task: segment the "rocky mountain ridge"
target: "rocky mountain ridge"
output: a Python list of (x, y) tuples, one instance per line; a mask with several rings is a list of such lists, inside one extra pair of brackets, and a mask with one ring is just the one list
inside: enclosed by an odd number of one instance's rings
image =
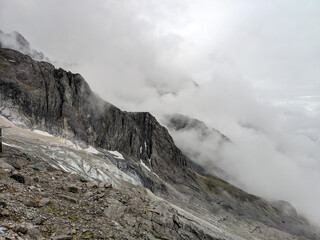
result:
[[(2, 108), (2, 113), (18, 110), (18, 115), (23, 117), (22, 121), (29, 127), (41, 129), (60, 136), (80, 140), (90, 145), (119, 151), (136, 158), (141, 159), (159, 175), (167, 180), (176, 181), (176, 177), (170, 177), (179, 172), (187, 171), (187, 162), (181, 152), (175, 145), (167, 130), (159, 124), (150, 113), (132, 113), (124, 112), (112, 105), (98, 98), (92, 91), (81, 75), (54, 68), (51, 64), (44, 62), (36, 62), (28, 56), (19, 54), (15, 51), (0, 49), (1, 53), (7, 63), (1, 66), (4, 71), (1, 87), (2, 99), (6, 103)], [(178, 175), (183, 178), (185, 173)]]
[(3, 32), (0, 28), (0, 47), (4, 48), (8, 48), (16, 50), (30, 56), (31, 57), (36, 60), (44, 61), (48, 61), (50, 60), (46, 57), (45, 57), (43, 53), (31, 48), (30, 44), (20, 33), (15, 31), (11, 33), (7, 33)]
[[(18, 121), (24, 123), (26, 128), (37, 129), (78, 142), (85, 146), (91, 145), (98, 149), (93, 157), (81, 155), (75, 159), (77, 166), (68, 162), (68, 156), (74, 156), (75, 152), (66, 156), (66, 149), (42, 145), (37, 146), (37, 141), (13, 133), (10, 144), (17, 146), (24, 146), (34, 158), (48, 163), (56, 169), (74, 171), (78, 174), (83, 174), (88, 177), (96, 178), (109, 175), (107, 169), (104, 174), (94, 175), (90, 172), (94, 164), (101, 164), (107, 162), (116, 166), (140, 182), (142, 186), (146, 187), (157, 195), (199, 217), (206, 222), (211, 221), (217, 216), (225, 226), (229, 226), (228, 230), (240, 236), (243, 228), (247, 233), (243, 235), (248, 237), (253, 225), (267, 230), (259, 234), (260, 239), (272, 239), (266, 232), (282, 236), (292, 234), (292, 239), (320, 239), (319, 235), (315, 229), (308, 224), (306, 220), (298, 216), (291, 216), (274, 207), (261, 198), (248, 194), (217, 178), (196, 173), (188, 163), (187, 159), (176, 146), (167, 129), (160, 125), (150, 113), (131, 113), (122, 111), (111, 104), (103, 101), (93, 93), (81, 75), (54, 68), (50, 63), (35, 61), (29, 57), (13, 50), (0, 48), (0, 89), (1, 93), (0, 114), (11, 121)], [(182, 237), (178, 234), (177, 239), (215, 239), (214, 233), (209, 236), (213, 238), (206, 238), (207, 230), (201, 230), (205, 233), (196, 237)], [(105, 150), (121, 152), (123, 158), (111, 157)], [(216, 235), (216, 239), (229, 239), (226, 234), (221, 238)], [(239, 231), (231, 228), (242, 225)], [(85, 167), (90, 163), (89, 170)]]

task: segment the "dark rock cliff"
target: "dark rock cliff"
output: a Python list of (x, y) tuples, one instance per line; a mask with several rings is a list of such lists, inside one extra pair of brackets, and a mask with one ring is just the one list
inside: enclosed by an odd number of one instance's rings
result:
[(24, 123), (31, 128), (39, 128), (54, 134), (83, 141), (88, 144), (110, 150), (117, 150), (137, 160), (144, 160), (152, 166), (153, 171), (168, 181), (175, 182), (177, 178), (186, 175), (181, 173), (187, 171), (192, 175), (188, 168), (186, 159), (174, 143), (166, 128), (160, 125), (150, 113), (144, 112), (131, 113), (122, 111), (113, 105), (102, 100), (92, 92), (89, 86), (80, 74), (74, 74), (61, 69), (57, 69), (49, 63), (35, 61), (29, 57), (11, 49), (1, 49), (0, 50), (0, 68), (1, 110), (3, 114), (16, 111), (24, 117)]

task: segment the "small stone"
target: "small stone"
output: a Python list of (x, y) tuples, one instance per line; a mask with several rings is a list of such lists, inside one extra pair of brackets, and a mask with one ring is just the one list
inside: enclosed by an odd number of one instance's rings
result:
[(37, 171), (46, 171), (46, 168), (40, 165), (35, 165), (31, 166), (32, 168), (33, 169)]
[(46, 218), (39, 216), (33, 219), (33, 223), (36, 225), (43, 225), (46, 220)]
[(5, 233), (3, 232), (7, 231), (7, 228), (5, 227), (0, 227), (0, 234)]
[(10, 215), (10, 212), (6, 209), (1, 211), (0, 212), (0, 216), (7, 217), (11, 216)]
[(2, 208), (6, 208), (7, 207), (7, 203), (2, 201), (0, 203), (0, 207)]
[(17, 170), (21, 170), (22, 166), (23, 165), (21, 165), (16, 162), (10, 162), (11, 165)]
[(97, 182), (91, 181), (89, 182), (87, 182), (86, 185), (87, 188), (97, 188), (98, 186)]
[(79, 182), (87, 183), (89, 181), (87, 179), (81, 176), (80, 176), (79, 180), (81, 181)]
[(42, 198), (39, 203), (40, 208), (41, 207), (49, 205), (51, 201), (51, 199), (47, 198)]
[(65, 191), (65, 187), (61, 185), (57, 187), (57, 190), (61, 191)]
[(72, 236), (67, 235), (63, 234), (55, 236), (54, 237), (53, 235), (52, 240), (72, 240)]
[(33, 178), (34, 182), (39, 182), (39, 177), (35, 177)]
[(71, 197), (64, 195), (60, 195), (60, 198), (66, 200), (70, 202), (75, 203), (77, 202), (77, 200)]
[(38, 203), (34, 201), (30, 200), (26, 200), (24, 203), (25, 206), (30, 207), (36, 207), (34, 208), (39, 207)]
[(0, 168), (12, 170), (14, 170), (14, 167), (1, 159), (0, 160)]
[(37, 188), (34, 186), (29, 186), (28, 189), (32, 191), (33, 190)]
[(78, 193), (79, 190), (78, 187), (74, 186), (70, 186), (68, 189), (68, 191), (74, 193)]
[(37, 228), (33, 227), (32, 227), (28, 229), (27, 233), (31, 238), (36, 240), (41, 239), (43, 238), (42, 234), (40, 232)]
[(24, 225), (20, 225), (16, 227), (16, 232), (23, 233), (21, 234), (26, 234), (28, 232), (28, 228)]
[(96, 194), (93, 199), (94, 201), (98, 201), (100, 199), (105, 197), (105, 193), (99, 193), (101, 194)]
[(19, 173), (14, 172), (10, 177), (11, 178), (15, 180), (20, 183), (23, 183), (24, 185), (25, 181), (25, 178)]

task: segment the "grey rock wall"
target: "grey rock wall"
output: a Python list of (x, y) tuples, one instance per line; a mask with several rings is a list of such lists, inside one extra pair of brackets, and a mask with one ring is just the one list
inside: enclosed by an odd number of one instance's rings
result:
[(0, 50), (1, 95), (2, 99), (0, 105), (3, 113), (9, 114), (17, 110), (20, 115), (24, 116), (24, 123), (30, 128), (38, 128), (49, 132), (53, 134), (83, 141), (88, 144), (106, 149), (119, 151), (139, 161), (141, 159), (150, 164), (153, 170), (164, 179), (171, 182), (181, 179), (187, 174), (192, 175), (188, 168), (186, 159), (174, 143), (166, 128), (160, 125), (156, 119), (149, 113), (145, 112), (132, 113), (123, 111), (109, 103), (105, 102), (93, 93), (89, 86), (80, 74), (74, 74), (60, 68), (56, 69), (49, 63), (35, 61), (29, 57), (11, 49), (1, 49)]

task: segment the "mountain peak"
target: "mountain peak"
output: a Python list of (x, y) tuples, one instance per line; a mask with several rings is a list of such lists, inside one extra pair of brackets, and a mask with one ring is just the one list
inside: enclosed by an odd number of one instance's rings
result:
[(8, 48), (19, 51), (20, 52), (30, 56), (31, 57), (36, 60), (41, 61), (48, 61), (50, 60), (46, 57), (45, 57), (43, 53), (36, 50), (32, 49), (29, 42), (25, 39), (23, 35), (16, 31), (15, 31), (11, 33), (6, 33), (1, 30), (0, 31), (0, 47), (3, 48)]

